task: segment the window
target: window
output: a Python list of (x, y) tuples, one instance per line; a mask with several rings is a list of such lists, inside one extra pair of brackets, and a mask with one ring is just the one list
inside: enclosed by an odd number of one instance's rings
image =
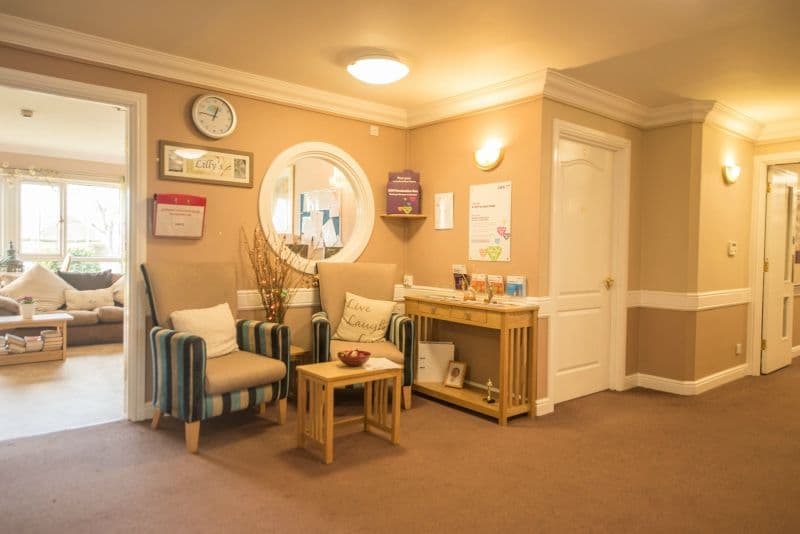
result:
[(20, 258), (28, 263), (41, 262), (54, 269), (61, 267), (63, 261), (68, 255), (71, 259), (69, 270), (91, 272), (110, 268), (118, 272), (122, 271), (123, 241), (123, 206), (120, 185), (113, 183), (98, 183), (64, 180), (44, 182), (23, 179), (17, 182), (19, 194), (8, 197), (18, 197), (18, 203), (9, 210), (6, 222), (10, 236), (17, 235)]

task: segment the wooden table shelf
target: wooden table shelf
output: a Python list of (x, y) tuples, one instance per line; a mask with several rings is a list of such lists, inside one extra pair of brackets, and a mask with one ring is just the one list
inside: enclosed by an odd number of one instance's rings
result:
[(37, 351), (22, 353), (11, 353), (4, 355), (0, 355), (0, 366), (49, 361), (62, 360), (66, 359), (67, 337), (67, 323), (73, 319), (71, 315), (61, 312), (54, 313), (36, 314), (30, 319), (24, 319), (20, 316), (8, 316), (0, 317), (0, 333), (18, 329), (32, 328), (41, 329), (58, 329), (62, 335), (62, 348), (57, 350)]
[[(498, 399), (493, 405), (484, 402), (485, 390), (468, 386), (462, 389), (447, 387), (440, 383), (414, 382), (414, 389), (421, 393), (497, 419), (499, 424), (506, 425), (509, 417), (526, 413), (531, 416), (535, 415), (536, 379), (537, 306), (523, 304), (467, 302), (454, 299), (413, 296), (405, 296), (406, 313), (414, 320), (418, 341), (435, 340), (437, 323), (441, 321), (451, 322), (499, 331), (498, 365), (499, 369)], [(418, 355), (415, 347), (414, 364), (416, 369)]]

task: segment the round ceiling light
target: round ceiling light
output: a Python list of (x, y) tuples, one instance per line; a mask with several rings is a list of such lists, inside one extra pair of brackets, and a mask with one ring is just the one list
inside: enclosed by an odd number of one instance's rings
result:
[(357, 79), (365, 83), (379, 85), (389, 84), (398, 81), (406, 76), (409, 71), (409, 67), (397, 59), (390, 56), (380, 55), (371, 55), (358, 58), (347, 67), (348, 72)]

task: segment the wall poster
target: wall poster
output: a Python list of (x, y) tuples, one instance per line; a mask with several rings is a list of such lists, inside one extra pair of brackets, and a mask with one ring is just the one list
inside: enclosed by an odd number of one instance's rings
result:
[(476, 261), (511, 261), (511, 181), (470, 186), (469, 241), (469, 260)]

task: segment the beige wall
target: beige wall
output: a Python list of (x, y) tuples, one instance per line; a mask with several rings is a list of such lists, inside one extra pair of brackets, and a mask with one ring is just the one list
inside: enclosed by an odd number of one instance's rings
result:
[[(469, 271), (505, 275), (512, 274), (528, 276), (528, 294), (535, 295), (539, 277), (539, 223), (537, 215), (540, 210), (539, 190), (541, 99), (535, 100), (414, 129), (409, 132), (409, 167), (421, 173), (422, 193), (422, 213), (429, 216), (424, 221), (392, 222), (392, 224), (407, 224), (406, 264), (405, 273), (414, 275), (416, 284), (452, 287), (451, 264), (466, 264)], [(468, 206), (470, 185), (501, 181), (512, 181), (512, 228), (511, 262), (491, 262), (468, 261)], [(489, 137), (499, 137), (506, 146), (503, 163), (494, 170), (486, 172), (477, 168), (473, 161), (473, 152)], [(454, 192), (454, 228), (450, 230), (434, 230), (434, 194)]]
[[(696, 329), (694, 371), (693, 379), (696, 380), (741, 364), (745, 363), (747, 347), (746, 338), (749, 305), (730, 306), (697, 312), (696, 317)], [(742, 355), (736, 355), (736, 347), (738, 343), (742, 343)]]
[(800, 296), (795, 296), (794, 299), (793, 318), (792, 343), (793, 347), (800, 346)]
[(696, 270), (696, 222), (698, 206), (697, 175), (699, 171), (699, 156), (702, 126), (695, 124), (682, 124), (645, 131), (643, 135), (639, 208), (640, 212), (640, 234), (641, 246), (640, 289), (685, 292), (695, 289), (694, 277)]
[[(700, 206), (697, 291), (705, 291), (749, 287), (749, 268), (751, 259), (749, 251), (753, 185), (754, 149), (753, 143), (726, 132), (714, 126), (703, 125), (700, 193)], [(735, 184), (729, 185), (724, 182), (721, 170), (726, 161), (736, 162), (741, 168), (741, 176)], [(732, 258), (727, 255), (728, 241), (735, 241), (738, 246), (738, 254)]]
[(638, 373), (680, 380), (694, 380), (694, 356), (696, 317), (694, 312), (641, 308), (638, 313), (639, 317), (638, 354)]
[(795, 152), (800, 151), (800, 139), (793, 140), (786, 140), (778, 142), (759, 144), (755, 146), (755, 155), (761, 155), (789, 152)]

